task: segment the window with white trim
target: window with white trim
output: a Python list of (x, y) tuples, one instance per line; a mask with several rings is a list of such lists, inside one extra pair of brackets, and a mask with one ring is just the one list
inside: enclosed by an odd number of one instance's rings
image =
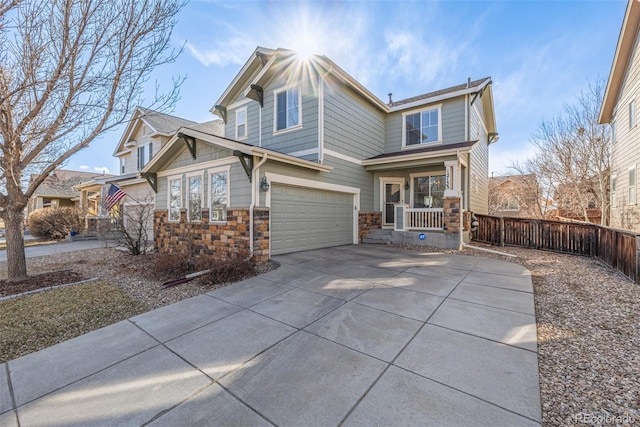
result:
[(616, 193), (617, 177), (618, 176), (614, 175), (611, 177), (610, 184), (610, 188), (611, 206), (614, 207), (616, 206), (616, 201), (617, 203), (616, 197)]
[(628, 171), (628, 204), (636, 204), (636, 166), (631, 166)]
[(177, 177), (175, 178), (171, 178), (168, 180), (169, 184), (168, 205), (168, 209), (169, 221), (180, 221), (180, 213), (182, 194), (182, 177)]
[(224, 171), (217, 171), (210, 174), (210, 222), (225, 222), (227, 219), (227, 208), (229, 204), (228, 172), (227, 170), (226, 170)]
[(124, 174), (125, 172), (125, 158), (120, 158), (120, 174)]
[(142, 169), (150, 160), (152, 156), (153, 150), (152, 143), (148, 143), (137, 148), (138, 156), (138, 170)]
[(497, 208), (501, 211), (518, 211), (520, 210), (519, 205), (519, 200), (515, 197), (511, 196), (513, 197), (508, 197), (500, 202), (499, 204), (499, 208)]
[(413, 208), (442, 208), (445, 188), (445, 175), (432, 175), (412, 176), (411, 200)]
[(197, 222), (202, 220), (202, 195), (203, 197), (202, 188), (203, 180), (201, 174), (187, 177), (188, 187), (187, 219), (189, 222)]
[(292, 88), (286, 88), (274, 92), (275, 112), (274, 132), (296, 127), (301, 125), (300, 92), (296, 86)]
[(422, 144), (441, 142), (440, 107), (436, 107), (409, 114), (403, 114), (403, 147), (416, 146)]
[(633, 128), (636, 124), (635, 104), (635, 100), (632, 100), (629, 104), (628, 108), (629, 110), (629, 129)]
[(236, 115), (235, 130), (236, 128), (235, 137), (237, 139), (243, 139), (247, 137), (247, 107), (236, 110)]

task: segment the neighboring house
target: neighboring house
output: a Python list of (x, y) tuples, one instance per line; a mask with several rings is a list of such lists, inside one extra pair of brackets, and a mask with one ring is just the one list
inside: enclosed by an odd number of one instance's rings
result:
[(598, 178), (586, 179), (579, 183), (579, 195), (572, 185), (558, 185), (554, 195), (554, 203), (557, 209), (554, 212), (554, 216), (561, 220), (574, 220), (601, 224), (602, 215), (602, 211), (597, 194)]
[(534, 218), (539, 219), (544, 218), (551, 203), (543, 196), (535, 175), (531, 174), (524, 174), (522, 175), (498, 176), (489, 178), (489, 215), (523, 218)]
[(99, 174), (92, 172), (57, 169), (50, 174), (36, 190), (30, 199), (27, 206), (25, 214), (25, 220), (34, 210), (51, 207), (69, 207), (78, 206), (81, 194), (74, 186), (84, 181), (92, 179), (96, 177), (107, 177), (111, 175)]
[(463, 222), (468, 222), (468, 212), (488, 213), (488, 147), (497, 140), (491, 79), (485, 78), (396, 102), (385, 103), (323, 55), (304, 60), (290, 50), (257, 48), (211, 110), (224, 120), (224, 137), (188, 125), (182, 127), (141, 171), (156, 190), (156, 245), (160, 251), (191, 250), (198, 253), (225, 255), (231, 252), (253, 255), (257, 260), (288, 252), (356, 243), (372, 228), (386, 228), (395, 243), (421, 243), (458, 249), (463, 237)]
[[(82, 194), (82, 205), (88, 207), (89, 221), (100, 218), (113, 217), (121, 218), (126, 222), (128, 218), (136, 218), (136, 208), (141, 205), (153, 205), (155, 201), (155, 194), (146, 180), (139, 175), (139, 171), (156, 155), (181, 126), (201, 127), (213, 132), (222, 133), (222, 120), (217, 120), (201, 124), (170, 115), (139, 107), (133, 114), (118, 143), (113, 155), (119, 159), (119, 176), (101, 177), (84, 182), (76, 187)], [(101, 203), (109, 189), (111, 184), (115, 184), (128, 195), (109, 213), (104, 210)], [(150, 220), (147, 234), (151, 240), (153, 234), (153, 224)]]
[(639, 121), (640, 99), (640, 47), (638, 33), (640, 21), (640, 2), (633, 0), (629, 0), (623, 21), (599, 117), (599, 123), (604, 124), (609, 123), (612, 128), (612, 145), (610, 191), (610, 223), (611, 227), (640, 230), (640, 207), (638, 203), (638, 167), (640, 167), (640, 136)]

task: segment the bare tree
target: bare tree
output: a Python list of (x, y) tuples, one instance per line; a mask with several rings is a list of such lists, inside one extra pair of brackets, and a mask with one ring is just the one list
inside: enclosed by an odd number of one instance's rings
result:
[(153, 238), (153, 229), (154, 207), (153, 196), (149, 195), (141, 200), (135, 200), (131, 198), (130, 202), (119, 205), (116, 217), (112, 217), (110, 222), (102, 226), (99, 235), (106, 243), (112, 242), (125, 248), (130, 255), (140, 255), (146, 253)]
[[(139, 104), (158, 110), (166, 110), (175, 103), (182, 79), (174, 80), (167, 94), (158, 95), (158, 85), (151, 101), (143, 99), (143, 89), (154, 67), (173, 61), (181, 51), (171, 48), (170, 39), (177, 15), (185, 0), (145, 0), (115, 1), (93, 0), (26, 0), (22, 1), (0, 0), (0, 140), (0, 215), (6, 226), (8, 272), (9, 280), (27, 277), (23, 235), (23, 210), (32, 194), (51, 172), (80, 150), (87, 147), (97, 136), (123, 123)], [(30, 183), (27, 176), (36, 176)]]
[(528, 172), (535, 173), (539, 180), (547, 183), (552, 189), (557, 208), (570, 211), (575, 215), (583, 217), (585, 221), (589, 221), (588, 210), (593, 205), (601, 210), (601, 223), (605, 225), (608, 221), (609, 206), (610, 150), (611, 131), (609, 125), (598, 125), (598, 116), (604, 89), (604, 82), (599, 80), (580, 93), (575, 104), (565, 105), (564, 112), (553, 119), (542, 121), (538, 129), (532, 138), (532, 142), (538, 149), (536, 155), (525, 163)]
[(551, 209), (550, 198), (550, 193), (551, 189), (548, 182), (541, 181), (535, 173), (531, 172), (529, 162), (522, 163), (514, 163), (509, 167), (517, 173), (510, 176), (491, 178), (489, 186), (489, 215), (502, 214), (505, 209), (508, 209), (508, 205), (514, 202), (518, 205), (518, 216), (523, 217), (539, 219), (545, 219), (549, 218)]

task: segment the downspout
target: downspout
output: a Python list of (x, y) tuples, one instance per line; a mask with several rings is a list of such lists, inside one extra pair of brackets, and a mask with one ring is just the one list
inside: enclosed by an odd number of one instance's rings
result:
[(267, 160), (268, 153), (264, 153), (262, 159), (254, 167), (252, 171), (252, 200), (249, 207), (250, 227), (249, 231), (250, 233), (250, 256), (253, 256), (254, 248), (254, 241), (253, 237), (254, 233), (254, 209), (256, 205), (256, 200), (259, 206), (259, 198), (260, 184), (258, 179), (259, 171), (260, 166), (264, 164)]

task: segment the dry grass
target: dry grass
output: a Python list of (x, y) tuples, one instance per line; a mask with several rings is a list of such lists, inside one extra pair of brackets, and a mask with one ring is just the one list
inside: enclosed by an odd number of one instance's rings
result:
[(38, 294), (0, 302), (0, 363), (41, 349), (57, 343), (109, 325), (146, 311), (146, 306), (128, 295), (118, 287), (102, 281), (62, 288)]

